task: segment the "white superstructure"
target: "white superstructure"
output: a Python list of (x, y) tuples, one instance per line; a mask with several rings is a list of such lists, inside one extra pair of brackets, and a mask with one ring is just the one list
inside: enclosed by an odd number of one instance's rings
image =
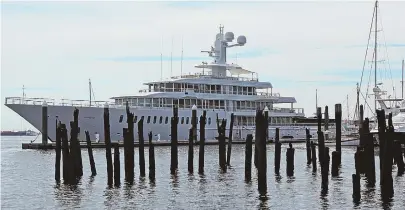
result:
[[(92, 140), (99, 138), (104, 140), (103, 117), (103, 108), (107, 103), (110, 109), (111, 140), (115, 141), (122, 140), (122, 131), (127, 125), (126, 120), (125, 105), (128, 100), (131, 112), (135, 114), (135, 122), (144, 117), (145, 140), (149, 131), (153, 131), (155, 139), (170, 140), (170, 121), (173, 106), (178, 106), (179, 112), (178, 139), (182, 140), (188, 138), (188, 130), (191, 125), (191, 109), (194, 104), (198, 107), (197, 116), (201, 115), (203, 110), (207, 110), (206, 140), (213, 140), (217, 134), (215, 121), (217, 112), (219, 117), (228, 119), (228, 127), (231, 113), (235, 114), (234, 130), (234, 140), (244, 140), (247, 134), (254, 132), (256, 109), (263, 109), (267, 106), (269, 110), (269, 139), (273, 139), (275, 135), (275, 127), (280, 128), (280, 137), (290, 139), (305, 139), (305, 128), (310, 127), (312, 137), (316, 139), (316, 124), (297, 124), (294, 119), (305, 117), (303, 108), (294, 108), (295, 97), (283, 97), (273, 91), (273, 85), (269, 82), (260, 82), (256, 73), (245, 69), (238, 65), (226, 63), (226, 55), (228, 48), (246, 45), (246, 36), (239, 36), (236, 43), (232, 43), (235, 35), (231, 32), (223, 33), (223, 27), (220, 27), (220, 32), (216, 35), (214, 45), (210, 50), (205, 51), (212, 59), (211, 63), (204, 62), (194, 67), (202, 69), (201, 73), (182, 75), (161, 81), (155, 81), (144, 83), (147, 88), (134, 95), (112, 97), (110, 102), (77, 100), (73, 101), (62, 100), (60, 103), (50, 99), (33, 99), (17, 97), (7, 97), (5, 105), (17, 113), (39, 130), (41, 130), (41, 108), (44, 100), (48, 105), (49, 124), (48, 131), (50, 140), (55, 140), (55, 131), (56, 119), (68, 125), (73, 119), (73, 111), (76, 106), (79, 110), (80, 139), (85, 139), (84, 133), (85, 129), (90, 132)], [(289, 108), (278, 108), (276, 104), (289, 103)], [(329, 129), (334, 130), (332, 123)], [(137, 134), (134, 139), (138, 139)]]

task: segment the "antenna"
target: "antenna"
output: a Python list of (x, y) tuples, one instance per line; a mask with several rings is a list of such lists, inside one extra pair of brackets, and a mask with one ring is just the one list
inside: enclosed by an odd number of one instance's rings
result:
[(317, 88), (316, 90), (316, 110), (317, 112), (318, 104), (318, 99)]
[(172, 36), (171, 50), (170, 66), (170, 71), (171, 71), (170, 75), (172, 78), (172, 56), (173, 42), (173, 38)]
[(22, 96), (24, 100), (25, 97), (25, 86), (23, 84), (22, 92), (23, 90), (23, 92)]
[(180, 69), (181, 73), (180, 74), (180, 78), (182, 76), (182, 72), (183, 58), (183, 36), (182, 38), (182, 43), (181, 56), (181, 65)]
[(402, 95), (402, 99), (404, 99), (404, 65), (405, 67), (404, 59), (402, 59), (402, 78), (401, 85), (402, 89), (401, 90), (402, 94), (400, 95)]
[(91, 106), (92, 97), (91, 96), (91, 81), (89, 77), (89, 105)]

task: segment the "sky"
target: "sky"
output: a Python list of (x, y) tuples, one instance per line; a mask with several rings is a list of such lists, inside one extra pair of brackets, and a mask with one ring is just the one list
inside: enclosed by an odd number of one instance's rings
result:
[[(374, 1), (310, 1), (228, 2), (165, 2), (49, 1), (1, 1), (1, 129), (6, 130), (34, 128), (5, 106), (5, 97), (22, 96), (22, 88), (24, 84), (26, 97), (88, 99), (88, 80), (91, 79), (96, 100), (107, 100), (113, 96), (134, 95), (141, 89), (147, 88), (142, 83), (161, 79), (160, 54), (163, 54), (163, 78), (179, 75), (181, 66), (180, 55), (183, 47), (183, 73), (194, 73), (199, 71), (194, 65), (210, 59), (199, 51), (210, 49), (220, 24), (225, 25), (225, 32), (232, 31), (236, 36), (243, 35), (247, 37), (247, 45), (228, 49), (228, 60), (257, 73), (260, 81), (267, 81), (273, 84), (273, 91), (285, 96), (297, 97), (295, 107), (304, 108), (307, 116), (311, 116), (315, 111), (315, 93), (318, 89), (318, 106), (328, 105), (331, 113), (335, 103), (343, 103), (343, 117), (353, 113), (356, 97), (356, 84), (361, 78), (373, 12)], [(391, 96), (401, 97), (401, 62), (405, 54), (405, 1), (380, 1), (378, 17), (378, 61), (378, 81), (383, 83)], [(372, 50), (368, 52), (362, 88), (366, 89), (371, 71)], [(173, 58), (172, 65), (169, 58), (172, 52)], [(347, 109), (347, 95), (349, 100)]]

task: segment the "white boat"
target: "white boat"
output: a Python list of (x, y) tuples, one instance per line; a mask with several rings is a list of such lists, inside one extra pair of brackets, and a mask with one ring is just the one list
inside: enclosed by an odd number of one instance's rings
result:
[[(221, 118), (228, 118), (228, 130), (231, 112), (235, 114), (234, 129), (234, 140), (244, 140), (247, 134), (253, 134), (255, 127), (255, 115), (257, 109), (269, 109), (269, 140), (274, 139), (276, 127), (280, 129), (280, 137), (293, 140), (306, 138), (305, 128), (310, 128), (310, 133), (313, 138), (317, 138), (316, 129), (316, 124), (294, 123), (295, 119), (305, 118), (304, 109), (293, 107), (297, 100), (293, 97), (284, 97), (273, 91), (272, 83), (259, 81), (257, 73), (247, 70), (236, 64), (228, 64), (226, 59), (227, 51), (230, 47), (242, 46), (246, 45), (246, 36), (239, 36), (236, 43), (232, 43), (235, 35), (231, 32), (223, 33), (223, 26), (220, 26), (220, 32), (215, 36), (214, 46), (207, 51), (201, 51), (207, 53), (212, 59), (211, 63), (203, 62), (194, 67), (204, 70), (199, 73), (178, 76), (163, 80), (143, 83), (148, 87), (133, 95), (111, 97), (112, 101), (91, 101), (91, 92), (89, 100), (59, 100), (39, 98), (13, 97), (7, 97), (4, 104), (17, 113), (40, 131), (42, 126), (41, 111), (43, 105), (48, 106), (48, 135), (50, 140), (55, 140), (55, 133), (56, 119), (68, 125), (73, 119), (73, 112), (75, 108), (79, 109), (79, 122), (80, 132), (79, 136), (81, 140), (85, 139), (84, 131), (89, 131), (92, 140), (104, 139), (103, 116), (103, 107), (108, 106), (110, 110), (110, 119), (111, 141), (121, 141), (123, 128), (127, 127), (125, 107), (127, 100), (136, 124), (140, 118), (144, 118), (144, 134), (146, 140), (148, 131), (153, 131), (155, 139), (170, 140), (170, 121), (173, 106), (177, 106), (179, 111), (178, 140), (188, 139), (188, 130), (191, 125), (191, 109), (193, 105), (197, 105), (197, 116), (201, 115), (203, 110), (207, 110), (206, 140), (213, 140), (217, 136), (216, 123), (216, 113)], [(290, 104), (289, 108), (278, 108), (277, 104)], [(329, 127), (333, 130), (333, 124)], [(136, 141), (139, 136), (135, 135)]]
[[(374, 8), (373, 21), (374, 27), (370, 28), (370, 34), (374, 32), (374, 45), (373, 60), (374, 82), (374, 86), (372, 89), (373, 93), (371, 94), (366, 93), (365, 97), (362, 93), (363, 98), (368, 98), (368, 96), (374, 95), (374, 110), (371, 110), (373, 115), (370, 119), (370, 128), (370, 133), (378, 133), (378, 128), (377, 117), (375, 113), (375, 109), (380, 109), (385, 111), (387, 122), (389, 114), (392, 114), (393, 118), (392, 118), (395, 131), (400, 132), (405, 130), (405, 101), (403, 98), (403, 86), (404, 82), (402, 77), (402, 98), (391, 98), (389, 95), (387, 98), (387, 91), (382, 90), (381, 85), (382, 87), (383, 83), (377, 83), (377, 62), (378, 64), (377, 55), (377, 35), (379, 31), (377, 25), (377, 21), (378, 1), (376, 1)], [(351, 139), (344, 142), (344, 145), (348, 145), (355, 146), (359, 145), (359, 140), (355, 140)], [(358, 85), (357, 90), (357, 99), (356, 112), (359, 113), (359, 101), (360, 89)], [(373, 105), (367, 104), (367, 101), (365, 100), (366, 105), (363, 107), (373, 107)], [(402, 72), (404, 67), (404, 62), (402, 62)], [(356, 122), (359, 123), (360, 119)], [(378, 141), (378, 136), (376, 136), (376, 137)], [(367, 61), (365, 59), (364, 63)], [(356, 117), (360, 117), (359, 115)], [(371, 30), (374, 29), (374, 31)], [(364, 72), (364, 66), (363, 69)], [(342, 143), (343, 146), (343, 140)]]

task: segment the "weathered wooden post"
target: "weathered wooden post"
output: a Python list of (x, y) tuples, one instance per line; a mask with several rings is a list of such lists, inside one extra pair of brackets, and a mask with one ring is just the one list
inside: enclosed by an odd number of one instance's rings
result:
[(393, 143), (394, 155), (394, 159), (397, 165), (397, 172), (398, 176), (399, 176), (403, 175), (405, 171), (403, 158), (402, 153), (401, 143), (397, 140), (391, 139), (395, 141)]
[(295, 149), (293, 148), (291, 143), (289, 143), (289, 148), (287, 148), (286, 155), (287, 171), (286, 169), (287, 173), (287, 176), (293, 176), (294, 174), (294, 157)]
[(121, 186), (120, 185), (120, 160), (119, 145), (118, 143), (114, 143), (114, 185), (117, 187)]
[(113, 184), (113, 167), (111, 149), (112, 147), (110, 137), (110, 132), (109, 113), (109, 107), (107, 103), (106, 103), (104, 107), (104, 136), (106, 148), (106, 154), (107, 170), (108, 186), (112, 186)]
[(329, 128), (329, 117), (328, 106), (325, 106), (324, 117), (325, 117), (324, 126), (325, 136), (325, 140), (327, 141), (329, 140), (329, 136), (328, 132)]
[(313, 172), (316, 172), (317, 170), (317, 160), (316, 151), (316, 147), (314, 143), (313, 142), (312, 140), (311, 142), (311, 146), (312, 156), (311, 161), (312, 159), (312, 164)]
[(193, 148), (194, 144), (193, 143), (193, 128), (190, 128), (189, 131), (189, 136), (188, 147), (189, 145), (188, 152), (188, 171), (191, 175), (193, 172), (193, 153), (194, 155)]
[(279, 128), (276, 128), (275, 139), (275, 157), (274, 161), (275, 169), (275, 174), (279, 175), (280, 164), (281, 158), (281, 144), (279, 138)]
[(58, 120), (56, 120), (56, 136), (55, 140), (56, 142), (55, 151), (56, 155), (55, 166), (55, 181), (60, 182), (60, 169), (61, 151), (61, 137), (60, 130), (61, 130), (59, 126), (58, 125)]
[(232, 147), (233, 128), (234, 118), (234, 113), (231, 113), (230, 125), (229, 130), (228, 144), (227, 153), (227, 161), (226, 161), (228, 166), (230, 166), (231, 153)]
[(152, 132), (149, 132), (148, 136), (149, 138), (149, 177), (152, 181), (155, 180), (155, 160), (154, 149), (154, 145), (152, 141)]
[(318, 152), (319, 162), (321, 162), (322, 164), (324, 149), (324, 137), (321, 126), (322, 126), (322, 111), (321, 107), (318, 107), (317, 110), (317, 117), (318, 129), (317, 133), (318, 137)]
[(92, 176), (94, 176), (98, 173), (96, 173), (96, 169), (94, 159), (92, 148), (90, 137), (90, 135), (88, 131), (85, 131), (87, 147), (88, 149), (89, 160), (92, 174)]
[(329, 151), (329, 147), (325, 147), (324, 152), (324, 160), (322, 164), (321, 162), (321, 168), (322, 184), (322, 188), (324, 189), (328, 189), (328, 182), (329, 176), (328, 178), (329, 172), (329, 168), (330, 158)]
[(191, 120), (192, 128), (192, 135), (193, 143), (197, 141), (197, 106), (194, 104), (192, 107), (192, 116)]
[(139, 159), (140, 175), (141, 177), (145, 177), (145, 164), (144, 147), (144, 142), (143, 125), (143, 120), (140, 120), (138, 123), (138, 130), (139, 148)]
[(369, 124), (369, 120), (370, 119), (366, 118), (365, 119), (362, 126), (362, 133), (360, 134), (360, 138), (365, 138), (364, 141), (365, 145), (364, 146), (364, 159), (366, 163), (365, 165), (365, 169), (368, 185), (369, 186), (374, 186), (375, 184), (375, 167), (374, 146), (374, 142), (372, 134), (370, 134)]
[(311, 134), (310, 136), (310, 131), (307, 127), (306, 130), (306, 144), (307, 160), (307, 165), (311, 164), (311, 147), (310, 140)]
[(262, 196), (266, 194), (267, 192), (267, 161), (266, 146), (266, 142), (265, 138), (266, 134), (266, 124), (267, 120), (265, 118), (264, 113), (260, 110), (258, 110), (256, 114), (256, 127), (258, 132), (256, 134), (256, 144), (258, 147), (257, 152), (258, 150), (258, 157), (257, 161), (258, 167), (258, 186), (259, 194)]
[[(134, 114), (130, 112), (128, 101), (126, 103), (126, 108), (127, 120), (128, 128), (123, 128), (124, 144), (124, 161), (125, 175), (125, 179), (126, 183), (132, 185), (134, 181), (134, 150), (134, 122)], [(143, 125), (143, 118), (139, 119), (141, 125)]]
[(352, 174), (353, 193), (352, 196), (354, 201), (359, 201), (361, 197), (360, 192), (360, 175), (356, 173), (357, 174)]
[(65, 124), (61, 124), (60, 127), (60, 132), (62, 143), (62, 149), (63, 167), (63, 177), (64, 183), (69, 183), (70, 181), (70, 172), (74, 172), (68, 169), (70, 169), (70, 160), (69, 156), (70, 156), (68, 139), (67, 134), (67, 130)]
[[(364, 116), (364, 109), (363, 105), (360, 105), (359, 108), (359, 133), (361, 132), (360, 130), (362, 129)], [(364, 144), (364, 143), (360, 141), (360, 146), (363, 146)]]
[(359, 177), (361, 173), (361, 165), (360, 167), (361, 161), (360, 162), (361, 158), (361, 147), (359, 146), (357, 146), (357, 149), (354, 155), (355, 163), (355, 167), (356, 173)]
[(252, 160), (251, 162), (252, 156), (252, 142), (253, 138), (252, 134), (248, 134), (246, 140), (245, 157), (245, 181), (250, 181), (251, 179), (251, 171), (252, 165), (251, 167)]
[(226, 162), (226, 152), (225, 139), (226, 125), (226, 121), (227, 120), (223, 119), (219, 130), (219, 138), (218, 136), (219, 144), (219, 162), (220, 168), (221, 168), (223, 172), (225, 172), (227, 171)]
[(386, 137), (384, 144), (385, 144), (383, 152), (383, 165), (382, 169), (383, 171), (382, 175), (383, 175), (382, 179), (381, 194), (384, 200), (392, 198), (394, 196), (393, 183), (392, 173), (393, 155), (393, 138), (394, 128), (392, 122), (392, 113), (389, 113), (388, 126)]
[(48, 105), (46, 101), (44, 101), (42, 105), (42, 137), (42, 143), (43, 145), (47, 145), (48, 141)]
[(83, 174), (83, 168), (81, 152), (80, 143), (78, 137), (78, 136), (80, 129), (78, 125), (78, 120), (79, 110), (76, 108), (75, 107), (74, 114), (74, 119), (73, 124), (71, 124), (72, 129), (71, 130), (71, 140), (70, 145), (71, 143), (71, 150), (73, 147), (74, 151), (73, 154), (74, 154), (75, 174), (76, 177), (81, 177)]
[(173, 116), (171, 119), (171, 164), (170, 168), (171, 174), (175, 174), (177, 170), (178, 166), (178, 143), (177, 134), (178, 116), (178, 109), (174, 104), (173, 111)]
[(384, 154), (385, 149), (386, 133), (387, 125), (386, 127), (385, 112), (384, 110), (376, 110), (378, 125), (379, 146), (379, 151), (380, 177), (380, 185), (382, 185), (383, 174), (383, 170)]
[(341, 104), (335, 104), (335, 123), (336, 129), (335, 133), (336, 139), (336, 151), (339, 153), (335, 153), (337, 160), (336, 160), (338, 165), (341, 165), (341, 131), (342, 127), (341, 123), (342, 119), (342, 109)]
[(204, 156), (205, 138), (205, 134), (206, 116), (206, 110), (204, 110), (202, 115), (200, 118), (200, 133), (199, 150), (199, 174), (203, 174), (204, 172)]

